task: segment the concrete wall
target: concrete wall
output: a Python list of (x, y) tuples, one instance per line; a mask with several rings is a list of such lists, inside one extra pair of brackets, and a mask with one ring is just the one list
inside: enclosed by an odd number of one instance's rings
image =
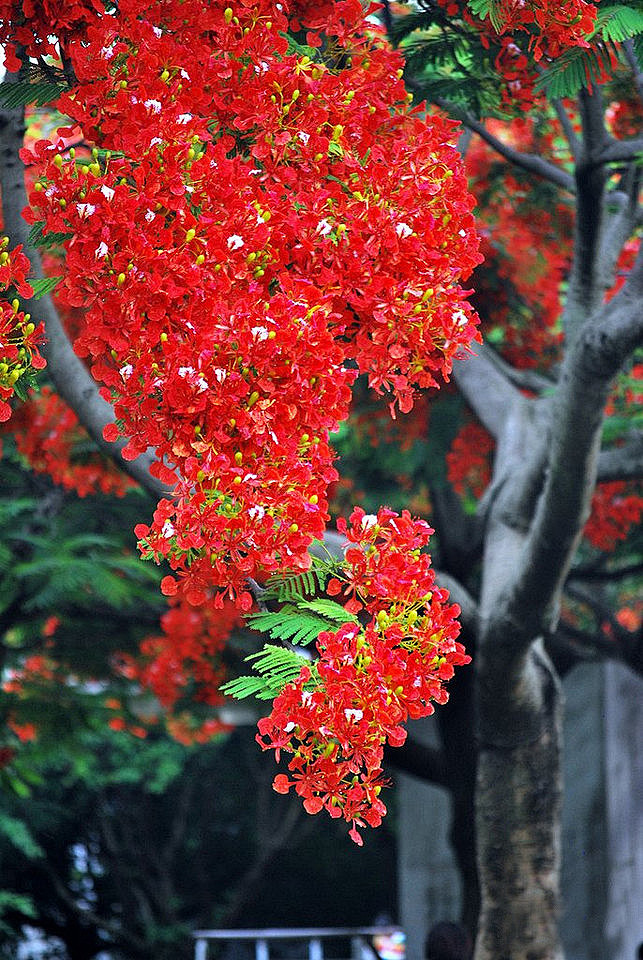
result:
[[(618, 664), (580, 664), (565, 680), (565, 717), (563, 849), (561, 932), (567, 960), (635, 960), (637, 945), (643, 941), (643, 681)], [(459, 881), (447, 839), (449, 824), (449, 806), (446, 792), (401, 775), (398, 780), (399, 806), (399, 859), (400, 921), (408, 936), (407, 960), (422, 960), (426, 932), (435, 921), (458, 919), (460, 904)], [(414, 723), (410, 734), (428, 743), (435, 742), (434, 719)]]
[[(423, 960), (425, 939), (429, 928), (440, 920), (458, 920), (460, 909), (460, 883), (448, 839), (450, 823), (450, 807), (449, 796), (445, 790), (426, 785), (415, 778), (402, 774), (396, 774), (395, 778), (398, 797), (398, 843), (400, 922), (406, 934), (406, 960)], [(427, 745), (437, 745), (435, 717), (430, 717), (409, 724), (409, 735)]]
[(610, 873), (605, 930), (606, 956), (621, 960), (633, 960), (638, 946), (643, 940), (643, 682), (618, 664), (609, 664), (605, 669), (605, 703), (609, 706), (605, 711), (605, 766), (607, 829), (607, 840), (610, 857)]

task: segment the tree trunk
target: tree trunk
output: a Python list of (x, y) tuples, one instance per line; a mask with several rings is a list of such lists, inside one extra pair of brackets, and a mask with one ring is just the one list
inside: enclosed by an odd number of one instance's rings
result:
[[(558, 937), (561, 781), (561, 697), (558, 679), (537, 641), (514, 672), (504, 678), (505, 697), (479, 697), (479, 726), (481, 735), (476, 802), (478, 851), (482, 904), (475, 960), (563, 960)], [(498, 687), (498, 677), (485, 677), (484, 660), (479, 676), (480, 687)]]

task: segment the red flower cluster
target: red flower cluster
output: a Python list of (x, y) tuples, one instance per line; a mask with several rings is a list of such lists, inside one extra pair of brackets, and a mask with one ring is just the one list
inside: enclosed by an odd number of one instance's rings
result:
[(457, 434), (446, 457), (447, 477), (454, 490), (463, 499), (468, 493), (476, 499), (482, 496), (491, 479), (491, 455), (495, 448), (495, 441), (486, 429), (477, 422), (471, 421), (464, 424)]
[[(114, 16), (102, 15), (78, 35), (72, 31), (61, 39), (79, 82), (59, 105), (99, 147), (89, 163), (42, 141), (34, 150), (45, 174), (32, 190), (32, 219), (45, 221), (45, 231), (69, 233), (63, 294), (69, 303), (89, 308), (76, 344), (115, 405), (118, 425), (106, 429), (106, 438), (130, 437), (125, 454), (134, 457), (151, 445), (158, 452), (157, 476), (176, 485), (173, 499), (161, 501), (151, 525), (137, 527), (144, 555), (167, 559), (179, 578), (166, 578), (163, 589), (202, 603), (213, 585), (248, 608), (245, 578), (277, 569), (306, 567), (309, 542), (322, 534), (328, 518), (326, 487), (336, 476), (327, 436), (346, 415), (357, 364), (375, 389), (390, 391), (403, 411), (411, 409), (415, 390), (448, 378), (454, 357), (476, 337), (475, 317), (459, 284), (480, 260), (471, 207), (450, 121), (410, 110), (401, 80), (401, 60), (364, 21), (360, 0), (323, 5), (294, 3), (292, 27), (307, 29), (311, 56), (288, 47), (288, 6), (264, 0), (221, 3), (123, 0)], [(327, 36), (323, 52), (313, 52), (319, 29)]]
[[(46, 474), (57, 484), (68, 490), (73, 490), (81, 497), (96, 493), (121, 496), (134, 486), (134, 482), (122, 473), (112, 461), (98, 452), (87, 453), (86, 448), (89, 442), (88, 434), (79, 424), (77, 416), (51, 388), (44, 386), (39, 394), (33, 394), (14, 416), (14, 435), (18, 451), (25, 457), (34, 472)], [(82, 456), (77, 455), (82, 448)]]
[(224, 678), (225, 671), (220, 656), (232, 629), (240, 623), (240, 615), (232, 604), (226, 604), (222, 611), (206, 604), (197, 608), (179, 599), (172, 599), (169, 610), (161, 617), (162, 635), (146, 638), (141, 644), (142, 664), (132, 664), (135, 672), (133, 677), (152, 691), (165, 709), (172, 710), (182, 697), (216, 706), (223, 702), (223, 696), (217, 692)]
[(98, 0), (0, 0), (0, 39), (5, 45), (5, 65), (8, 70), (15, 71), (22, 65), (15, 47), (22, 46), (26, 55), (35, 58), (50, 56), (58, 61), (60, 53), (55, 38), (65, 40), (72, 34), (82, 41), (86, 36), (88, 27), (98, 21), (100, 14), (104, 12), (104, 4)]
[[(20, 310), (19, 300), (15, 298), (11, 303), (0, 299), (0, 422), (7, 421), (11, 416), (11, 408), (8, 401), (13, 395), (17, 383), (29, 369), (43, 369), (47, 363), (38, 351), (44, 340), (42, 324), (34, 325), (29, 315)], [(8, 248), (9, 240), (5, 237), (0, 244), (0, 295), (9, 291), (17, 293), (22, 297), (30, 298), (34, 292), (25, 278), (31, 265), (19, 246), (9, 253)]]
[[(170, 734), (181, 743), (206, 743), (228, 727), (216, 716), (201, 720), (186, 704), (200, 703), (212, 707), (222, 704), (225, 698), (218, 690), (225, 677), (225, 668), (221, 656), (232, 630), (242, 621), (239, 612), (231, 603), (226, 603), (222, 609), (215, 608), (212, 602), (195, 607), (180, 597), (169, 600), (170, 608), (161, 618), (162, 634), (145, 638), (140, 645), (140, 653), (135, 657), (123, 653), (119, 654), (115, 667), (119, 673), (153, 693), (163, 710), (163, 720)], [(157, 723), (159, 718), (156, 714), (145, 717), (146, 723)], [(114, 709), (120, 709), (121, 704), (113, 701)], [(113, 719), (121, 722), (121, 714)]]
[(606, 294), (605, 300), (610, 301), (623, 286), (629, 272), (634, 264), (640, 248), (641, 241), (641, 237), (631, 237), (624, 245), (619, 256), (616, 266), (616, 281), (614, 285)]
[(517, 103), (525, 110), (533, 106), (535, 80), (537, 76), (536, 65), (541, 61), (554, 59), (571, 46), (589, 46), (587, 38), (594, 29), (598, 8), (585, 0), (507, 0), (496, 6), (497, 30), (489, 17), (482, 20), (472, 15), (465, 0), (437, 0), (449, 15), (460, 17), (479, 32), (484, 46), (495, 51), (495, 65), (506, 82), (506, 97), (508, 104)]
[(345, 577), (329, 581), (328, 593), (348, 595), (347, 610), (361, 611), (360, 621), (346, 622), (335, 632), (321, 632), (317, 644), (319, 658), (313, 670), (305, 666), (295, 683), (289, 684), (276, 699), (270, 716), (259, 721), (258, 741), (263, 748), (292, 754), (288, 774), (277, 775), (273, 788), (285, 794), (293, 786), (310, 814), (326, 809), (333, 818), (342, 817), (351, 824), (350, 837), (361, 845), (358, 827), (378, 825), (387, 810), (379, 796), (384, 781), (381, 767), (384, 743), (399, 746), (405, 741), (404, 721), (433, 713), (432, 701), (443, 703), (449, 698), (443, 685), (453, 674), (453, 666), (470, 662), (457, 638), (459, 607), (448, 604), (448, 593), (436, 587), (428, 553), (422, 552), (433, 532), (426, 522), (383, 508), (374, 517), (357, 508), (352, 514), (350, 527), (340, 525), (348, 540)]
[(643, 515), (643, 500), (639, 484), (622, 481), (598, 484), (592, 499), (590, 517), (584, 529), (584, 536), (593, 546), (602, 551), (609, 552), (614, 550), (618, 542), (626, 539), (630, 531), (640, 523)]
[[(560, 323), (561, 302), (560, 291), (571, 261), (572, 208), (561, 201), (534, 204), (533, 183), (510, 172), (508, 164), (499, 164), (497, 154), (479, 138), (475, 137), (467, 154), (467, 168), (473, 193), (485, 196), (485, 223), (482, 232), (485, 261), (476, 273), (474, 302), (484, 324), (488, 318), (488, 325), (482, 329), (488, 337), (501, 336), (498, 347), (507, 361), (518, 368), (537, 367), (547, 369), (558, 359), (562, 338)], [(560, 148), (555, 146), (556, 128), (552, 125), (520, 119), (507, 124), (492, 120), (489, 125), (490, 131), (523, 152), (558, 156)]]

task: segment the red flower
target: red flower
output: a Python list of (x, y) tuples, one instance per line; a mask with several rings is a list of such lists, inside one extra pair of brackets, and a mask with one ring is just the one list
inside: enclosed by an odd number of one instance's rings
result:
[(447, 604), (449, 594), (435, 586), (429, 555), (422, 552), (432, 531), (425, 522), (382, 508), (376, 516), (368, 516), (358, 507), (351, 516), (351, 527), (342, 526), (349, 542), (344, 575), (329, 581), (330, 592), (336, 595), (346, 586), (350, 598), (364, 610), (365, 625), (349, 621), (334, 632), (321, 632), (317, 642), (319, 657), (313, 673), (309, 667), (275, 699), (270, 716), (259, 721), (257, 739), (263, 749), (274, 749), (278, 760), (282, 750), (293, 756), (288, 765), (290, 777), (280, 774), (273, 785), (278, 792), (287, 792), (293, 786), (310, 814), (325, 808), (332, 817), (342, 817), (351, 824), (350, 837), (360, 844), (358, 827), (378, 825), (387, 809), (378, 796), (384, 783), (381, 767), (384, 743), (399, 747), (407, 737), (403, 724), (408, 718), (426, 716), (433, 711), (432, 701), (443, 703), (448, 699), (443, 683), (452, 676), (454, 666), (470, 660), (457, 640), (459, 607)]

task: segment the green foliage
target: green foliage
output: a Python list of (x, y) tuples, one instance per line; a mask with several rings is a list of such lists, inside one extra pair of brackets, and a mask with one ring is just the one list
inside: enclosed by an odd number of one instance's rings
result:
[[(504, 111), (495, 82), (496, 72), (490, 52), (484, 48), (477, 33), (472, 30), (460, 29), (439, 7), (428, 5), (395, 20), (393, 27), (393, 38), (403, 49), (409, 74), (413, 76), (418, 95), (434, 102), (443, 100), (466, 109), (476, 115), (502, 115)], [(638, 0), (634, 3), (601, 5), (588, 48), (572, 47), (565, 51), (543, 71), (536, 83), (536, 90), (545, 92), (552, 100), (573, 96), (581, 87), (594, 85), (602, 76), (613, 74), (613, 59), (621, 59), (620, 45), (626, 40), (633, 40), (635, 52), (643, 69), (643, 4)], [(496, 32), (501, 34), (505, 21), (500, 0), (469, 0), (468, 6), (473, 15), (482, 20), (488, 19)]]
[(501, 0), (468, 0), (467, 4), (473, 15), (483, 20), (488, 17), (493, 27), (497, 33), (501, 32), (504, 26), (505, 21), (503, 13)]
[(39, 372), (28, 367), (14, 385), (14, 390), (15, 394), (21, 401), (25, 402), (28, 398), (30, 391), (39, 389)]
[(595, 30), (592, 36), (600, 35), (605, 42), (619, 43), (643, 33), (643, 5), (634, 3), (629, 5), (619, 4), (600, 7), (597, 16)]
[[(99, 509), (95, 497), (80, 499), (25, 469), (9, 436), (4, 436), (0, 475), (0, 646), (5, 670), (21, 672), (28, 656), (44, 655), (44, 671), (29, 672), (18, 692), (0, 691), (0, 712), (18, 724), (35, 724), (38, 729), (37, 748), (45, 755), (57, 750), (72, 758), (84, 731), (106, 725), (111, 715), (104, 705), (107, 682), (112, 695), (129, 704), (131, 697), (129, 680), (114, 677), (112, 659), (116, 651), (134, 654), (142, 637), (157, 631), (163, 601), (158, 592), (159, 569), (139, 562), (131, 531), (141, 508), (141, 496), (135, 492), (117, 501), (101, 496)], [(13, 795), (27, 799), (35, 788), (32, 744), (29, 752), (21, 744), (10, 763), (0, 770), (0, 785)], [(150, 775), (162, 768), (158, 758)]]
[(496, 81), (496, 72), (488, 51), (484, 48), (475, 32), (464, 29), (452, 22), (439, 7), (431, 5), (394, 20), (392, 31), (394, 42), (399, 44), (405, 55), (407, 73), (412, 76), (417, 98), (437, 102), (444, 100), (477, 115), (502, 113), (500, 95)]
[(43, 233), (44, 221), (38, 221), (32, 225), (29, 235), (29, 245), (35, 247), (42, 247), (49, 249), (60, 246), (65, 240), (70, 238), (72, 234), (60, 232), (51, 232), (44, 235)]
[(615, 382), (615, 389), (611, 412), (604, 418), (602, 437), (605, 444), (617, 443), (629, 435), (634, 436), (636, 432), (643, 430), (643, 409), (639, 403), (632, 401), (640, 395), (640, 378), (634, 376), (632, 370), (635, 365), (641, 365), (643, 361), (643, 350), (638, 349), (633, 354), (629, 368), (620, 372)]
[(319, 50), (304, 43), (300, 42), (290, 33), (280, 32), (280, 36), (288, 42), (288, 54), (296, 54), (301, 57), (306, 56), (310, 60), (315, 61), (319, 59)]
[(337, 629), (340, 623), (358, 623), (357, 618), (342, 605), (327, 597), (320, 597), (315, 595), (324, 590), (331, 575), (341, 573), (342, 562), (330, 556), (324, 557), (314, 556), (309, 570), (301, 574), (284, 578), (275, 575), (269, 579), (262, 598), (263, 603), (274, 602), (281, 604), (278, 610), (264, 610), (246, 617), (246, 623), (252, 629), (263, 633), (287, 646), (265, 645), (262, 650), (245, 658), (245, 662), (251, 663), (256, 673), (252, 676), (242, 676), (221, 686), (222, 692), (237, 699), (253, 696), (261, 700), (275, 698), (286, 684), (296, 679), (304, 665), (309, 666), (314, 676), (314, 666), (309, 658), (290, 648), (291, 644), (305, 646), (315, 642), (321, 632)]
[(6, 936), (10, 936), (12, 932), (11, 927), (3, 920), (3, 916), (7, 913), (13, 913), (17, 912), (26, 918), (34, 919), (37, 915), (37, 910), (31, 897), (23, 894), (19, 894), (6, 890), (0, 890), (0, 932)]
[(14, 847), (30, 859), (41, 857), (44, 855), (42, 848), (35, 840), (29, 828), (23, 821), (0, 810), (0, 835)]
[(312, 596), (324, 590), (329, 577), (335, 572), (336, 563), (332, 558), (324, 559), (313, 556), (310, 569), (294, 576), (282, 577), (278, 575), (273, 575), (268, 579), (263, 596), (265, 602), (272, 600), (279, 602), (295, 601), (305, 597)]
[(536, 83), (536, 90), (545, 91), (549, 99), (559, 99), (573, 96), (583, 87), (591, 87), (605, 74), (610, 75), (613, 71), (612, 60), (620, 58), (619, 44), (626, 40), (636, 38), (635, 50), (641, 41), (643, 33), (643, 11), (641, 4), (629, 5), (619, 4), (599, 7), (594, 33), (589, 37), (590, 47), (572, 47), (562, 53), (541, 75)]
[(269, 634), (272, 639), (286, 641), (301, 645), (308, 645), (316, 640), (320, 632), (329, 629), (333, 623), (357, 622), (356, 617), (348, 613), (344, 607), (328, 599), (309, 601), (297, 599), (295, 603), (287, 603), (277, 612), (266, 611), (249, 616), (246, 621), (251, 628)]
[(538, 91), (545, 91), (548, 97), (554, 100), (573, 96), (583, 87), (592, 86), (602, 74), (611, 72), (612, 55), (618, 55), (617, 48), (598, 39), (590, 48), (572, 47), (565, 51), (541, 74), (534, 87)]
[(63, 278), (60, 275), (55, 277), (47, 277), (32, 279), (29, 281), (34, 291), (33, 298), (37, 300), (53, 291), (58, 285)]
[(122, 547), (116, 539), (92, 533), (71, 536), (57, 543), (52, 552), (50, 539), (44, 535), (25, 534), (24, 538), (34, 549), (33, 558), (14, 567), (14, 576), (23, 582), (28, 594), (24, 607), (28, 611), (47, 611), (54, 608), (61, 597), (74, 597), (75, 608), (95, 609), (98, 603), (121, 610), (134, 607), (137, 599), (132, 590), (132, 583), (147, 583), (151, 586), (156, 584), (158, 576), (154, 569), (141, 563), (134, 554), (122, 554)]
[(0, 84), (0, 105), (8, 109), (12, 109), (22, 106), (33, 104), (37, 106), (43, 106), (55, 102), (65, 90), (65, 87), (55, 83), (39, 81), (33, 82), (28, 81), (12, 83), (5, 82)]
[[(292, 682), (300, 675), (302, 667), (308, 666), (314, 678), (315, 673), (314, 666), (309, 659), (296, 651), (267, 643), (262, 650), (245, 658), (245, 662), (251, 662), (258, 675), (240, 677), (223, 685), (221, 689), (225, 694), (236, 699), (242, 699), (252, 696), (260, 700), (273, 700), (287, 684)], [(314, 685), (313, 678), (310, 683)]]

